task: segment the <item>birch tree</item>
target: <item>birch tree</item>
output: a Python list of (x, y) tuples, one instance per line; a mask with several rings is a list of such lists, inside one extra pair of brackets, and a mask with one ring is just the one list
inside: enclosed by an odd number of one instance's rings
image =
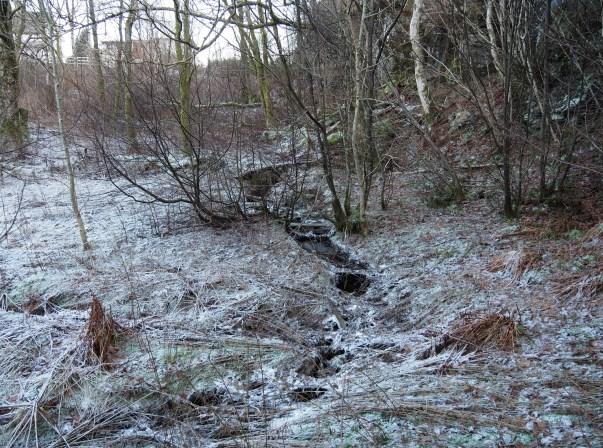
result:
[(414, 59), (415, 73), (415, 79), (418, 93), (422, 107), (424, 116), (428, 118), (432, 112), (432, 104), (429, 96), (428, 85), (425, 70), (425, 52), (421, 40), (420, 33), (420, 29), (424, 12), (424, 0), (414, 0), (412, 16), (409, 28), (409, 32)]
[(56, 38), (58, 34), (54, 20), (44, 0), (39, 0), (38, 5), (41, 13), (45, 21), (45, 37), (50, 55), (51, 75), (53, 87), (58, 126), (59, 135), (60, 141), (64, 154), (68, 177), (71, 206), (76, 220), (82, 245), (84, 251), (91, 249), (91, 245), (88, 239), (86, 228), (81, 214), (78, 202), (76, 189), (74, 169), (71, 160), (69, 148), (66, 141), (63, 108), (63, 101), (59, 76), (59, 69), (60, 41)]
[(98, 92), (101, 105), (105, 105), (105, 85), (101, 58), (99, 46), (98, 31), (96, 17), (95, 5), (94, 0), (88, 0), (87, 5), (91, 31), (92, 32), (93, 54), (94, 66), (96, 73), (96, 78)]

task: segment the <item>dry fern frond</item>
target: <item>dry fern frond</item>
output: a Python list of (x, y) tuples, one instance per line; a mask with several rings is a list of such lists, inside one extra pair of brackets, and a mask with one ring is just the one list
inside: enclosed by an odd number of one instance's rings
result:
[(108, 364), (112, 355), (118, 350), (115, 346), (116, 337), (122, 328), (113, 318), (110, 312), (106, 312), (103, 308), (101, 303), (95, 296), (92, 299), (90, 315), (86, 329), (85, 341), (87, 346), (87, 356), (90, 361), (99, 361), (103, 364)]

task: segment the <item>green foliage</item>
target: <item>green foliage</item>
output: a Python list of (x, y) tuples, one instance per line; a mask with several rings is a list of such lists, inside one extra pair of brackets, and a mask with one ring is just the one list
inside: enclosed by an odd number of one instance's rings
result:
[(386, 119), (379, 121), (374, 124), (374, 133), (375, 137), (381, 140), (387, 141), (393, 139), (396, 135), (394, 127), (390, 119)]
[(327, 143), (330, 145), (336, 145), (342, 143), (343, 143), (343, 132), (341, 131), (335, 131), (327, 136)]
[(575, 241), (580, 239), (583, 237), (583, 233), (581, 230), (577, 229), (570, 229), (566, 234), (567, 238), (570, 240)]

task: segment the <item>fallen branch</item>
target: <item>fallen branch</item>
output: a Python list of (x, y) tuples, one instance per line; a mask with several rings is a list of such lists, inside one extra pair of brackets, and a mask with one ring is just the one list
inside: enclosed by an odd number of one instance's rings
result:
[(221, 102), (223, 103), (200, 104), (193, 106), (200, 109), (224, 108), (243, 109), (250, 109), (262, 107), (260, 103), (248, 103), (250, 104), (231, 102)]

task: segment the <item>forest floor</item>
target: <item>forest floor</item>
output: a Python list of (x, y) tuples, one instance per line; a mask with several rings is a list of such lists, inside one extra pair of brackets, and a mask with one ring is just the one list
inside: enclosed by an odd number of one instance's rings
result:
[[(357, 292), (345, 292), (336, 286), (342, 268), (297, 243), (279, 224), (264, 218), (222, 229), (196, 225), (185, 207), (138, 204), (117, 191), (109, 181), (82, 164), (78, 170), (77, 193), (94, 250), (82, 253), (71, 209), (61, 153), (49, 133), (14, 171), (27, 182), (19, 214), (7, 240), (0, 245), (0, 446), (208, 447), (213, 446), (402, 447), (603, 446), (603, 271), (603, 226), (555, 231), (544, 210), (528, 219), (508, 221), (484, 198), (440, 209), (428, 208), (414, 193), (414, 176), (395, 172), (389, 210), (371, 210), (372, 231), (368, 237), (335, 237), (334, 244), (349, 255), (362, 272)], [(8, 175), (0, 181), (0, 232), (10, 223), (24, 182)], [(115, 320), (96, 314), (90, 317), (94, 297)], [(98, 327), (110, 328), (105, 341), (98, 341)], [(107, 361), (101, 366), (94, 354)]]

